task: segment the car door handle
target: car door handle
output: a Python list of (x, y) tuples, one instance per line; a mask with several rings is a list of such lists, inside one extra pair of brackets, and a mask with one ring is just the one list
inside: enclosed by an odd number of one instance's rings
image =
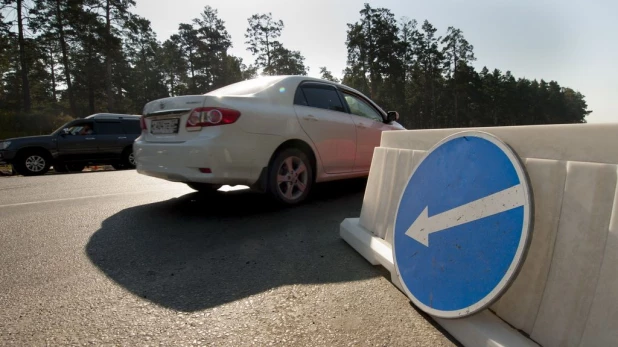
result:
[(95, 140), (95, 138), (91, 137), (86, 137), (85, 140)]
[(312, 115), (308, 115), (302, 119), (309, 121), (313, 121), (317, 122), (319, 120), (317, 119)]
[(128, 137), (118, 137), (118, 139), (125, 139)]
[(367, 127), (363, 124), (359, 124), (358, 123), (357, 128), (363, 129), (366, 129)]

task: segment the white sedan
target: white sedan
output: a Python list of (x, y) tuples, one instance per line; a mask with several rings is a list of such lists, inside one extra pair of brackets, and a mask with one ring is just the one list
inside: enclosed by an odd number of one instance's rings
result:
[(142, 134), (134, 143), (137, 173), (177, 182), (184, 182), (194, 189), (203, 192), (213, 191), (224, 185), (245, 185), (263, 192), (269, 191), (276, 199), (286, 204), (297, 204), (307, 197), (314, 183), (367, 176), (375, 147), (379, 146), (382, 131), (405, 129), (398, 122), (398, 112), (386, 112), (358, 91), (340, 84), (303, 76), (268, 76), (232, 84), (203, 95), (178, 96), (151, 101), (145, 105), (142, 117)]

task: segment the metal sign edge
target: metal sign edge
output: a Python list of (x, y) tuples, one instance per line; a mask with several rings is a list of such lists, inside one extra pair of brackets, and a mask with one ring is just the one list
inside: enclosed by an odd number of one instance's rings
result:
[[(487, 308), (497, 301), (510, 287), (518, 275), (527, 256), (534, 227), (534, 201), (532, 187), (526, 167), (522, 160), (512, 147), (496, 136), (490, 133), (476, 130), (458, 132), (445, 137), (429, 149), (425, 153), (408, 177), (405, 185), (400, 194), (397, 205), (397, 209), (394, 217), (392, 253), (395, 273), (406, 296), (418, 307), (425, 312), (435, 317), (448, 319), (461, 318), (473, 315)], [(448, 311), (434, 309), (420, 302), (410, 291), (401, 277), (395, 251), (397, 220), (404, 193), (411, 179), (427, 157), (436, 149), (445, 143), (454, 139), (467, 136), (474, 136), (488, 140), (501, 149), (510, 160), (516, 171), (521, 184), (524, 189), (524, 193), (528, 207), (524, 209), (524, 218), (520, 240), (516, 253), (507, 271), (500, 282), (495, 286), (493, 290), (475, 304), (463, 309)]]

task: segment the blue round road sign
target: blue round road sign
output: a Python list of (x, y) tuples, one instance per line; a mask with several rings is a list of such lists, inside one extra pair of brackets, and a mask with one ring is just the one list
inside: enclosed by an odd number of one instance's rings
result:
[(502, 295), (515, 277), (525, 257), (531, 234), (533, 208), (530, 187), (524, 167), (512, 149), (493, 135), (476, 131), (468, 131), (449, 136), (431, 148), (412, 173), (400, 199), (395, 220), (393, 243), (393, 254), (396, 272), (405, 292), (415, 305), (431, 315), (443, 318), (455, 318), (471, 315), (489, 306)]

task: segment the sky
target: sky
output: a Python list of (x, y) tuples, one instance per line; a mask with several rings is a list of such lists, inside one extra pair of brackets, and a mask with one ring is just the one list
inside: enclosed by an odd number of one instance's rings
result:
[(449, 26), (459, 28), (472, 46), (477, 59), (473, 64), (479, 72), (485, 65), (491, 70), (497, 68), (504, 72), (509, 71), (517, 78), (555, 80), (562, 86), (569, 87), (583, 94), (592, 114), (587, 117), (588, 123), (618, 122), (618, 0), (563, 1), (545, 0), (436, 0), (432, 1), (406, 0), (355, 1), (349, 0), (321, 0), (299, 1), (273, 0), (212, 0), (208, 1), (188, 0), (137, 0), (133, 12), (150, 20), (159, 40), (163, 41), (176, 32), (180, 23), (187, 23), (199, 16), (205, 6), (209, 5), (218, 10), (219, 17), (224, 21), (233, 43), (230, 53), (242, 58), (247, 65), (255, 61), (246, 48), (244, 35), (251, 14), (272, 12), (273, 18), (284, 21), (284, 28), (280, 40), (286, 48), (300, 51), (310, 69), (308, 75), (318, 77), (320, 67), (325, 66), (337, 77), (341, 77), (346, 64), (346, 37), (347, 23), (358, 22), (363, 5), (366, 1), (373, 7), (384, 7), (390, 9), (398, 19), (405, 17), (422, 22), (426, 19), (438, 29), (438, 35), (444, 35)]

